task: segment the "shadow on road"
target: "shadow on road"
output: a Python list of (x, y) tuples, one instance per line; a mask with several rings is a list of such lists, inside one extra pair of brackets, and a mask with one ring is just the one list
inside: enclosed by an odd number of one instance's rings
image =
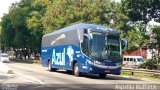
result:
[[(112, 75), (112, 74), (105, 76), (107, 77), (102, 79), (100, 78), (99, 77), (97, 74), (87, 74), (83, 73), (80, 77), (83, 77), (93, 79), (107, 80), (133, 80), (131, 81), (135, 80), (135, 81), (139, 80), (140, 81), (139, 79), (132, 78), (120, 76), (121, 75)], [(64, 70), (58, 70), (55, 72), (69, 75), (73, 75), (74, 76), (72, 72), (68, 72)]]

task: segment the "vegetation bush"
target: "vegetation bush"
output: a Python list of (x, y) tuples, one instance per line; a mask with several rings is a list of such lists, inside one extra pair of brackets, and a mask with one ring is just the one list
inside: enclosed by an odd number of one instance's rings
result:
[(160, 70), (160, 64), (157, 64), (156, 67), (157, 70)]
[(158, 63), (157, 65), (157, 60), (149, 60), (147, 61), (139, 66), (141, 67), (139, 68), (151, 69), (152, 70), (153, 69), (158, 70), (156, 69), (160, 69), (160, 65)]

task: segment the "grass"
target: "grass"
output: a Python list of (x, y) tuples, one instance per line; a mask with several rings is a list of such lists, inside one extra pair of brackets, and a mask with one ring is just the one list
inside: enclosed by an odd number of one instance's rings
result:
[(160, 77), (155, 77), (151, 74), (139, 73), (135, 73), (132, 75), (130, 71), (122, 71), (121, 74), (123, 76), (129, 76), (135, 78), (142, 79), (143, 78), (155, 81), (160, 81)]
[(9, 60), (12, 62), (20, 63), (33, 64), (41, 64), (41, 62), (39, 61), (27, 60), (14, 59)]

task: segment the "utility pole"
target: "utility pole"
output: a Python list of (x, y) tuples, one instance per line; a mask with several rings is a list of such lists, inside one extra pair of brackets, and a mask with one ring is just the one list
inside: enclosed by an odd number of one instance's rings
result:
[(80, 0), (80, 8), (82, 8), (82, 0)]

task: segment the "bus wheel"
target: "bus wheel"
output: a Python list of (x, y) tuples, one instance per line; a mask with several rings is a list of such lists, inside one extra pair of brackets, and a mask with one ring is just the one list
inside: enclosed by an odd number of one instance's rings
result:
[(78, 64), (76, 62), (74, 65), (74, 71), (73, 71), (75, 76), (80, 76), (79, 67), (78, 69)]
[(51, 71), (56, 71), (57, 69), (51, 67), (51, 61), (49, 61), (48, 64), (48, 70)]
[(101, 78), (105, 78), (106, 76), (106, 74), (99, 74), (100, 79)]
[(70, 70), (66, 70), (66, 71), (68, 74), (72, 74), (74, 73)]

